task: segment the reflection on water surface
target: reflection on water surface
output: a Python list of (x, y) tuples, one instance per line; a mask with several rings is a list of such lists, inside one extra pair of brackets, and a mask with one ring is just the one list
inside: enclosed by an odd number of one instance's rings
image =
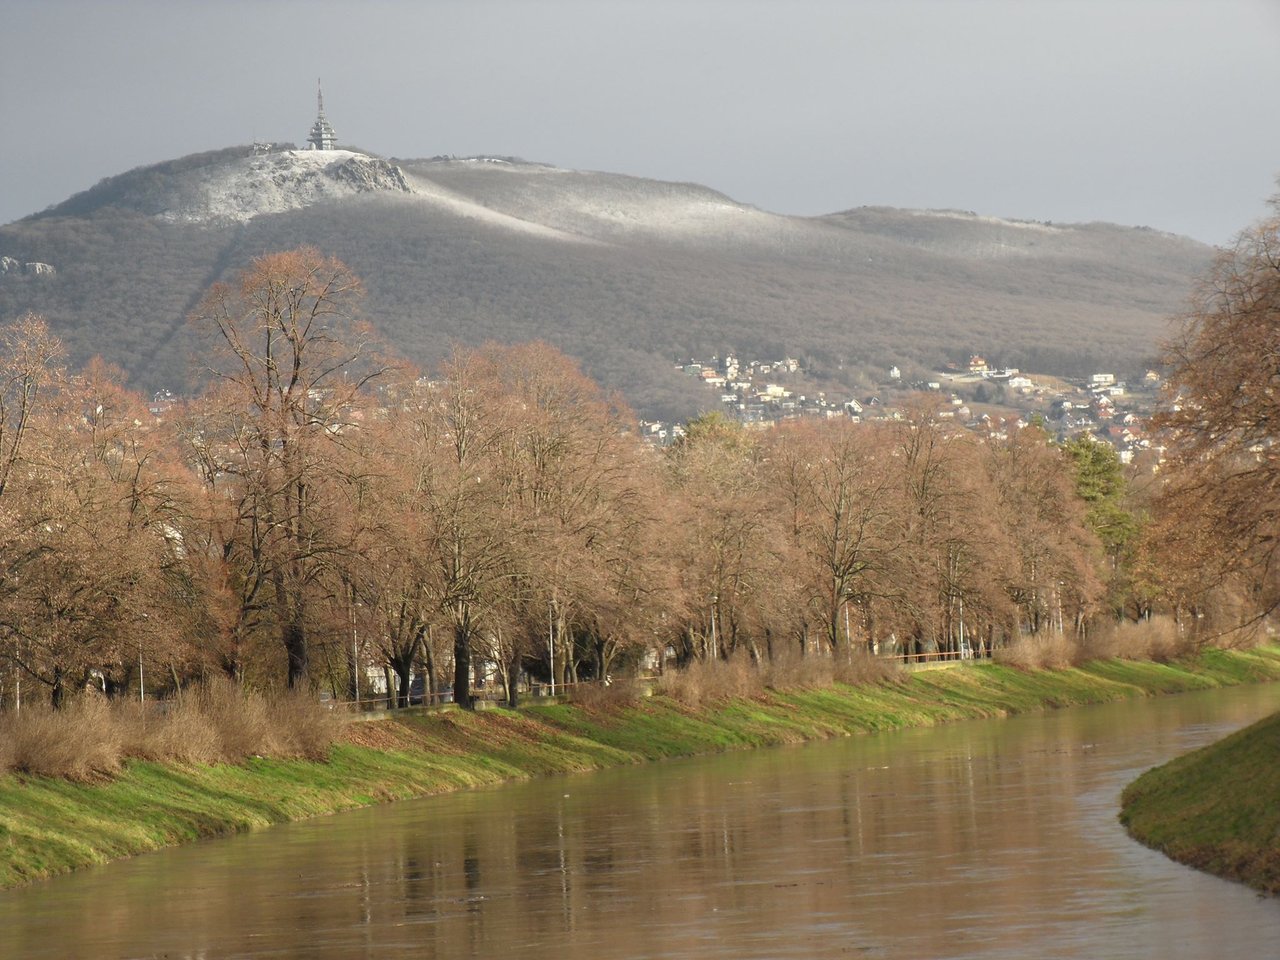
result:
[(1280, 685), (1200, 694), (640, 767), (404, 803), (160, 853), (0, 896), (0, 957), (340, 958), (495, 957), (603, 960), (607, 958), (1046, 957), (1256, 958), (1273, 955), (1280, 938), (1280, 906), (1236, 886), (1186, 870), (1127, 840), (1115, 819), (1118, 791), (1137, 772), (1280, 707)]

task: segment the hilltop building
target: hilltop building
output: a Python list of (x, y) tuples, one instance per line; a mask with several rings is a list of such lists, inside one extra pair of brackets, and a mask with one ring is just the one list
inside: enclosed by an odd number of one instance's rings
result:
[(318, 95), (318, 114), (307, 141), (312, 145), (312, 149), (323, 150), (332, 150), (337, 148), (337, 140), (335, 132), (325, 115), (323, 101), (323, 93), (318, 79), (317, 85)]

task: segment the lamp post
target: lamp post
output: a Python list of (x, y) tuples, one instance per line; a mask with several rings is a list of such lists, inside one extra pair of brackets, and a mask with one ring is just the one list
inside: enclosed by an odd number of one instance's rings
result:
[(554, 627), (552, 603), (549, 600), (548, 607), (548, 637), (550, 680), (550, 688), (552, 698), (556, 695), (555, 660), (554, 637)]
[[(139, 700), (140, 704), (145, 702), (145, 691), (143, 661), (143, 648), (140, 640), (138, 646), (139, 685)], [(149, 621), (149, 614), (145, 611), (141, 613), (143, 621)]]

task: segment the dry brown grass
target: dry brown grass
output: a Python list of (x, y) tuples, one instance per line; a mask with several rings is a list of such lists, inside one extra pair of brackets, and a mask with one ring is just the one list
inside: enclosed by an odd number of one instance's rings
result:
[(11, 771), (83, 781), (112, 776), (127, 758), (190, 763), (240, 762), (251, 756), (296, 757), (322, 761), (342, 732), (344, 717), (306, 695), (289, 693), (272, 698), (239, 688), (223, 679), (186, 691), (179, 700), (163, 703), (110, 703), (95, 695), (85, 695), (58, 712), (42, 705), (25, 706), (20, 712), (0, 714), (0, 773)]
[(34, 775), (59, 777), (82, 782), (110, 776), (118, 770), (122, 761), (122, 741), (120, 727), (114, 723), (110, 706), (95, 696), (74, 702), (58, 712), (44, 705), (28, 705), (21, 712), (5, 716), (0, 727), (0, 739), (6, 740), (9, 769)]
[(902, 665), (895, 659), (876, 656), (863, 648), (857, 648), (846, 658), (834, 662), (834, 678), (840, 683), (854, 686), (878, 683), (900, 678), (904, 672)]
[(220, 738), (216, 729), (191, 699), (185, 699), (169, 704), (148, 706), (136, 703), (118, 704), (113, 707), (114, 718), (124, 732), (123, 749), (126, 756), (149, 760), (168, 760), (193, 763), (213, 763), (222, 759)]
[(680, 670), (672, 670), (664, 673), (657, 682), (657, 692), (690, 707), (696, 707), (704, 702), (756, 696), (764, 691), (764, 673), (754, 667), (745, 653), (739, 653), (727, 660), (697, 661)]
[(1134, 623), (1129, 621), (1105, 625), (1095, 629), (1085, 645), (1090, 659), (1110, 659), (1114, 658), (1168, 662), (1195, 652), (1197, 645), (1188, 634), (1180, 632), (1172, 617), (1160, 616)]
[(608, 685), (595, 682), (577, 684), (572, 687), (569, 696), (571, 702), (587, 709), (598, 710), (615, 710), (638, 702), (644, 695), (644, 686), (639, 682), (630, 678), (613, 679)]
[(301, 693), (294, 692), (271, 701), (268, 706), (268, 717), (274, 740), (270, 748), (271, 755), (297, 757), (313, 760), (326, 760), (332, 745), (341, 735), (344, 724), (343, 715), (329, 708), (314, 698)]
[(682, 670), (666, 672), (659, 680), (657, 692), (694, 708), (705, 701), (756, 697), (768, 690), (797, 690), (830, 687), (836, 682), (852, 685), (880, 682), (900, 675), (901, 667), (895, 662), (876, 657), (863, 649), (855, 649), (834, 659), (823, 654), (801, 656), (798, 652), (789, 650), (758, 666), (752, 664), (746, 653), (740, 653), (726, 661), (696, 662)]
[(814, 689), (832, 686), (835, 680), (836, 664), (827, 656), (801, 656), (799, 651), (789, 648), (784, 652), (776, 653), (773, 659), (763, 665), (763, 685), (771, 689), (780, 690)]
[(1071, 637), (1057, 634), (1024, 637), (995, 653), (997, 662), (1027, 670), (1068, 667), (1091, 660), (1108, 659), (1122, 659), (1167, 662), (1195, 653), (1199, 645), (1179, 629), (1171, 617), (1155, 617), (1141, 622), (1105, 622), (1096, 626), (1085, 640), (1078, 641)]
[(194, 700), (197, 709), (217, 731), (220, 742), (221, 759), (234, 761), (255, 756), (272, 756), (275, 752), (277, 736), (273, 730), (267, 700), (254, 692), (239, 693), (230, 682), (220, 679), (201, 687), (186, 696)]
[(1084, 650), (1074, 639), (1063, 634), (1048, 633), (1022, 637), (1011, 644), (996, 650), (993, 658), (996, 662), (1024, 670), (1068, 668), (1085, 660)]

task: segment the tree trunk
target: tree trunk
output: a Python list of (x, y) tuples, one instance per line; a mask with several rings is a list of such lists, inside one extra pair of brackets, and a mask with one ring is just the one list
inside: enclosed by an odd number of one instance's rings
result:
[(126, 670), (123, 679), (116, 679), (110, 672), (104, 676), (103, 686), (105, 695), (109, 700), (114, 701), (125, 699), (128, 693), (131, 683), (132, 671)]
[(348, 678), (347, 699), (352, 702), (360, 702), (360, 688), (359, 677), (360, 669), (356, 647), (354, 641), (346, 652), (349, 680)]
[(243, 680), (243, 663), (241, 655), (242, 643), (240, 632), (237, 628), (233, 635), (231, 643), (231, 649), (227, 651), (219, 658), (218, 665), (223, 674), (232, 682), (238, 684)]
[(390, 665), (384, 662), (382, 668), (385, 691), (385, 703), (387, 709), (393, 709), (396, 704), (396, 680)]
[(562, 691), (570, 680), (570, 662), (572, 658), (572, 638), (565, 639), (568, 633), (566, 618), (558, 603), (556, 604), (555, 635), (556, 659), (555, 668), (557, 688)]
[(607, 641), (598, 636), (594, 638), (593, 647), (596, 675), (596, 679), (603, 683), (607, 678), (607, 665), (606, 647)]
[(55, 667), (53, 674), (53, 681), (51, 685), (51, 704), (54, 710), (59, 710), (64, 706), (66, 693), (65, 686), (65, 678), (61, 667)]
[(519, 676), (521, 657), (513, 650), (510, 660), (505, 669), (506, 693), (506, 706), (513, 710), (518, 709), (518, 694)]
[[(420, 630), (418, 637), (418, 643), (424, 674), (424, 706), (430, 706), (433, 702), (437, 681), (437, 672), (431, 645)], [(426, 632), (429, 637), (429, 628)]]
[(410, 691), (412, 670), (411, 665), (412, 661), (411, 657), (397, 658), (390, 662), (396, 678), (396, 706), (402, 708), (408, 707), (410, 703)]
[(288, 659), (288, 686), (291, 690), (305, 687), (309, 679), (309, 654), (306, 632), (301, 622), (291, 621), (284, 624), (282, 628), (282, 637)]
[(453, 687), (455, 703), (465, 709), (473, 709), (470, 691), (471, 657), (469, 624), (464, 621), (455, 623), (454, 630), (454, 678)]

